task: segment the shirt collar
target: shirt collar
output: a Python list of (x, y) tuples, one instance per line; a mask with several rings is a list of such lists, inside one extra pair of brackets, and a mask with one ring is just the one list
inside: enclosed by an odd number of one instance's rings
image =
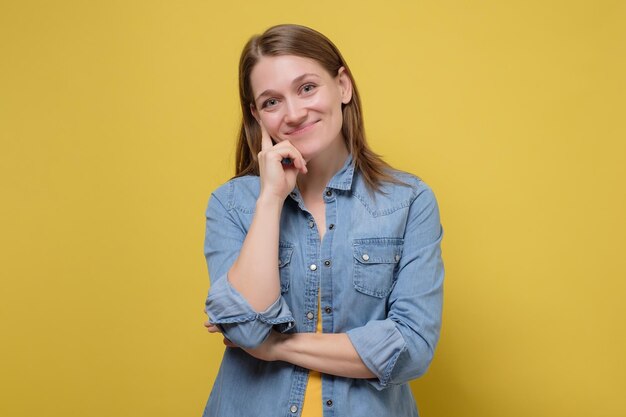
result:
[(332, 178), (328, 184), (328, 188), (343, 190), (351, 190), (352, 184), (354, 173), (354, 166), (353, 159), (351, 154), (349, 154), (345, 161), (343, 166)]

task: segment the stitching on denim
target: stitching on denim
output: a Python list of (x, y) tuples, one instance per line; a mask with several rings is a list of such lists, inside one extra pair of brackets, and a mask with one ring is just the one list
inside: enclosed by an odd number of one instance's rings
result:
[(389, 380), (391, 376), (391, 374), (399, 357), (402, 353), (408, 349), (407, 346), (406, 342), (403, 342), (403, 345), (399, 352), (398, 352), (394, 355), (390, 361), (389, 365), (387, 367), (383, 376), (383, 380), (382, 380), (380, 385), (385, 386), (389, 385)]
[(286, 323), (291, 322), (295, 322), (295, 319), (291, 316), (286, 316), (273, 318), (269, 318), (262, 316), (264, 315), (259, 315), (259, 320), (264, 323), (273, 325)]
[[(418, 191), (423, 182), (421, 178), (411, 174), (395, 170), (392, 173), (396, 178), (406, 183), (411, 188), (411, 194), (407, 199), (402, 201), (398, 204), (384, 209), (375, 210), (369, 205), (369, 200), (366, 195), (359, 193), (355, 188), (352, 193), (368, 211), (372, 216), (377, 217), (391, 214), (396, 211), (406, 207), (410, 206), (415, 199), (418, 193)], [(390, 187), (396, 187), (402, 185), (389, 184)], [(389, 190), (390, 193), (393, 190)]]
[(246, 181), (255, 182), (254, 178), (260, 178), (255, 176), (246, 176), (233, 179), (228, 182), (229, 186), (228, 190), (229, 192), (228, 196), (229, 200), (229, 210), (235, 210), (241, 213), (247, 214), (251, 214), (255, 212), (255, 207), (245, 207), (238, 204), (235, 195), (235, 184), (238, 182), (248, 182)]
[(257, 319), (258, 314), (249, 314), (249, 315), (234, 317), (233, 318), (215, 319), (211, 320), (212, 323), (219, 324), (241, 323), (243, 323), (253, 321)]
[(350, 189), (353, 181), (354, 173), (354, 165), (352, 164), (346, 171), (343, 175), (346, 177), (343, 181), (331, 182), (327, 185), (330, 188), (342, 190), (346, 190)]
[[(379, 237), (375, 238), (360, 238), (352, 240), (354, 261), (353, 268), (353, 287), (361, 293), (379, 298), (383, 298), (390, 294), (394, 286), (397, 279), (397, 265), (400, 260), (396, 260), (396, 256), (401, 256), (403, 251), (404, 239), (391, 237)], [(391, 267), (392, 277), (392, 281), (389, 287), (382, 289), (373, 287), (375, 280), (367, 278), (367, 272), (373, 272), (375, 267), (378, 272), (383, 268), (387, 270)], [(377, 255), (377, 249), (383, 249), (388, 252), (386, 257), (381, 257)], [(362, 254), (367, 253), (371, 256), (368, 261), (362, 261)]]
[(385, 216), (391, 214), (400, 209), (410, 206), (412, 200), (408, 199), (401, 202), (397, 206), (393, 206), (385, 209), (373, 210), (368, 203), (367, 199), (363, 195), (356, 191), (353, 191), (353, 195), (357, 198), (373, 217)]

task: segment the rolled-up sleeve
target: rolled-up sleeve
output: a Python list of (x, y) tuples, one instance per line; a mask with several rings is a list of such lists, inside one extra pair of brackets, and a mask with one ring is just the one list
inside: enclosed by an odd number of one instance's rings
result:
[(431, 363), (440, 332), (442, 311), (444, 270), (441, 255), (441, 242), (443, 234), (437, 202), (431, 189), (421, 182), (417, 194), (410, 207), (405, 231), (403, 253), (399, 266), (394, 287), (389, 297), (389, 311), (386, 319), (370, 321), (364, 326), (352, 329), (347, 332), (352, 343), (364, 363), (377, 378), (368, 380), (376, 389), (381, 390), (388, 386), (405, 383), (424, 374)]
[(245, 229), (237, 217), (222, 201), (228, 201), (229, 193), (233, 192), (232, 183), (228, 183), (211, 195), (206, 213), (206, 229), (204, 251), (207, 263), (211, 285), (206, 300), (205, 309), (210, 321), (220, 327), (225, 337), (242, 348), (253, 348), (261, 344), (268, 336), (273, 328), (281, 332), (286, 332), (294, 327), (295, 321), (287, 303), (281, 296), (263, 312), (256, 312), (243, 296), (229, 283), (227, 275), (229, 270), (237, 258), (243, 244), (246, 234)]

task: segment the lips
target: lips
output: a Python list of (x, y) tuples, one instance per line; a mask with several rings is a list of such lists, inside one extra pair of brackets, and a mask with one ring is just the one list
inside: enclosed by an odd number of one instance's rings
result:
[(317, 120), (312, 122), (304, 124), (293, 130), (286, 132), (285, 134), (290, 136), (295, 135), (306, 132), (307, 131), (311, 129), (319, 120)]

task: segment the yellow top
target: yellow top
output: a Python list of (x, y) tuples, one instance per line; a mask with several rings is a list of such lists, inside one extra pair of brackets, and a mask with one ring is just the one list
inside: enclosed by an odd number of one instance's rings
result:
[[(319, 372), (310, 370), (302, 408), (301, 417), (323, 417), (322, 386), (321, 373)], [(316, 333), (322, 333), (322, 326), (320, 318), (321, 316), (321, 304), (318, 298), (318, 310), (316, 328)]]

